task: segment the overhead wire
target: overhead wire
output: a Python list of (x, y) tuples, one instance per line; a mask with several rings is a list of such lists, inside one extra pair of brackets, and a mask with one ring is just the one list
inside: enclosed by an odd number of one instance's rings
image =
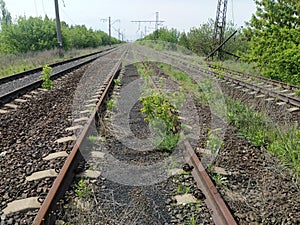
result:
[(44, 14), (47, 15), (46, 11), (45, 10), (44, 4), (44, 0), (42, 0), (42, 6)]
[(37, 7), (36, 0), (34, 0), (35, 9), (36, 13), (36, 17), (38, 17), (38, 12)]
[(232, 2), (231, 6), (232, 4), (232, 18), (233, 24), (235, 24), (234, 13), (234, 11), (233, 0), (230, 2)]

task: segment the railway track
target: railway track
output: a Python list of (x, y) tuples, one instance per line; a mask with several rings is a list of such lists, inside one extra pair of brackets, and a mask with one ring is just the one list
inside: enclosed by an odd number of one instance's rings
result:
[(179, 58), (176, 54), (169, 53), (163, 55), (177, 61), (178, 63), (182, 63), (182, 65), (187, 65), (199, 71), (208, 78), (214, 77), (220, 82), (225, 82), (233, 88), (242, 90), (256, 96), (258, 98), (263, 98), (267, 101), (275, 101), (277, 105), (282, 105), (287, 104), (292, 106), (286, 110), (289, 112), (294, 112), (300, 110), (300, 97), (294, 92), (300, 89), (300, 87), (293, 85), (259, 76), (240, 72), (228, 69), (229, 68), (219, 67), (208, 63), (208, 68), (205, 64), (198, 61), (195, 65), (194, 57), (188, 57), (188, 56)]
[[(42, 67), (16, 74), (6, 77), (0, 79), (0, 106), (6, 103), (11, 101), (21, 95), (27, 92), (37, 88), (41, 86), (42, 82), (40, 78), (42, 70)], [(70, 72), (73, 70), (93, 61), (102, 56), (109, 53), (115, 49), (108, 49), (86, 55), (74, 58), (64, 61), (56, 63), (50, 65), (53, 70), (51, 77), (51, 79), (55, 79), (61, 76), (66, 73)], [(10, 105), (7, 106), (10, 107)]]
[[(18, 184), (25, 183), (33, 183), (33, 189), (38, 188), (38, 191), (24, 190), (20, 189), (19, 192), (25, 191), (26, 195), (14, 192), (10, 188), (9, 193), (17, 193), (5, 197), (2, 219), (5, 218), (10, 223), (14, 221), (18, 218), (24, 223), (28, 223), (34, 214), (33, 224), (52, 224), (55, 220), (55, 214), (58, 202), (68, 188), (74, 176), (80, 171), (80, 166), (83, 159), (81, 145), (87, 138), (90, 133), (90, 128), (97, 120), (99, 110), (103, 107), (103, 103), (106, 99), (114, 83), (114, 80), (119, 72), (121, 67), (121, 60), (114, 61), (109, 58), (106, 60), (102, 56), (99, 60), (109, 61), (113, 61), (110, 65), (110, 70), (109, 75), (106, 80), (102, 82), (102, 86), (94, 87), (95, 93), (90, 93), (90, 98), (85, 98), (85, 104), (88, 109), (75, 113), (82, 116), (74, 120), (84, 122), (84, 126), (71, 127), (66, 130), (78, 129), (79, 137), (70, 136), (71, 132), (66, 132), (63, 137), (53, 141), (60, 145), (55, 148), (55, 152), (45, 152), (41, 158), (42, 164), (38, 162), (40, 159), (32, 163), (36, 164), (40, 164), (40, 166), (32, 168), (23, 175), (19, 175), (21, 178), (16, 187), (21, 188)], [(232, 222), (224, 223), (228, 217), (223, 218), (215, 210), (213, 216), (216, 220), (216, 224), (232, 224), (233, 220), (228, 219)], [(55, 160), (59, 158), (59, 162), (49, 168), (49, 164), (43, 162), (46, 160)], [(197, 165), (190, 162), (194, 168), (196, 174), (202, 174)], [(212, 193), (212, 186), (209, 189), (211, 197), (216, 197), (220, 198), (217, 193)], [(25, 164), (29, 169), (32, 164), (27, 161), (31, 159), (26, 157)], [(220, 211), (219, 205), (211, 202), (212, 208), (217, 207), (217, 211)], [(10, 152), (3, 156), (6, 160), (10, 160), (8, 156), (13, 152)], [(98, 103), (91, 109), (91, 101)], [(190, 155), (193, 150), (188, 147)], [(186, 158), (195, 157), (192, 154)], [(118, 54), (110, 57), (117, 58)], [(3, 195), (7, 195), (6, 188)], [(16, 218), (13, 214), (19, 214)], [(3, 172), (6, 168), (1, 168)], [(21, 220), (24, 215), (25, 220)], [(66, 154), (66, 149), (69, 155)], [(84, 108), (79, 107), (80, 110)], [(27, 196), (25, 198), (21, 196)]]
[[(93, 133), (92, 129), (101, 119), (101, 113), (105, 108), (104, 104), (107, 100), (116, 81), (114, 81), (119, 74), (122, 66), (122, 61), (126, 55), (133, 55), (132, 51), (124, 52), (124, 49), (119, 49), (95, 60), (90, 69), (85, 70), (86, 78), (93, 77), (88, 82), (84, 83), (82, 88), (77, 93), (82, 97), (76, 102), (81, 103), (67, 113), (66, 116), (60, 115), (64, 121), (59, 128), (54, 128), (62, 131), (50, 137), (49, 142), (39, 147), (40, 143), (49, 138), (47, 133), (39, 133), (43, 138), (38, 138), (39, 153), (30, 150), (23, 159), (14, 169), (23, 174), (14, 174), (15, 177), (20, 176), (19, 181), (15, 182), (17, 191), (10, 188), (13, 178), (3, 174), (11, 170), (0, 166), (1, 175), (3, 178), (0, 183), (1, 187), (7, 187), (2, 189), (0, 201), (1, 210), (5, 213), (1, 215), (1, 222), (4, 221), (10, 224), (21, 221), (25, 224), (53, 224), (57, 218), (57, 211), (61, 205), (60, 200), (71, 184), (74, 176), (80, 174), (89, 177), (98, 184), (97, 180), (101, 173), (95, 169), (88, 168), (84, 162), (88, 160), (87, 155), (97, 159), (103, 158), (103, 154), (101, 151), (89, 152), (92, 154), (85, 154), (85, 151), (91, 151), (87, 142)], [(205, 201), (208, 207), (212, 212), (211, 216), (216, 224), (236, 224), (235, 220), (210, 179), (195, 152), (190, 143), (184, 142), (184, 157), (196, 182), (198, 187), (205, 196)], [(10, 158), (13, 152), (11, 148), (5, 154), (1, 154), (0, 161), (5, 160), (10, 162), (9, 166), (22, 159), (22, 153), (17, 151), (18, 158)], [(13, 144), (13, 148), (17, 147), (18, 150), (22, 150), (21, 142), (27, 142), (22, 133), (21, 137), (17, 137), (12, 140), (6, 140), (9, 145)], [(133, 203), (136, 204), (135, 210), (142, 210), (139, 205), (143, 201), (147, 202), (147, 198)], [(143, 191), (135, 189), (132, 193), (142, 198), (143, 196)], [(46, 105), (51, 109), (59, 103), (63, 108), (64, 102), (58, 103), (53, 100), (52, 104)], [(103, 189), (106, 189), (105, 178), (102, 177), (99, 183)], [(211, 70), (201, 70), (210, 75), (219, 76), (211, 71)], [(62, 86), (58, 89), (66, 89), (70, 83), (66, 81), (65, 86)], [(187, 68), (193, 73), (199, 69), (195, 68)], [(46, 146), (54, 150), (41, 150)], [(134, 218), (127, 219), (123, 220), (131, 223)], [(72, 92), (71, 100), (77, 94)], [(42, 127), (42, 130), (48, 129), (48, 127)], [(27, 187), (22, 190), (23, 184)], [(181, 65), (187, 62), (181, 61)], [(96, 77), (102, 77), (98, 81)], [(47, 92), (41, 94), (47, 96)], [(69, 112), (73, 110), (73, 115)], [(62, 121), (57, 121), (57, 125)], [(25, 128), (27, 124), (22, 124)], [(34, 154), (34, 159), (30, 158)], [(139, 156), (143, 159), (143, 154)], [(122, 70), (121, 75), (125, 72)], [(30, 107), (29, 110), (24, 112), (30, 112)], [(101, 67), (105, 64), (105, 68)], [(32, 164), (36, 164), (33, 168)], [(45, 114), (43, 118), (46, 119)]]
[[(220, 195), (216, 187), (212, 181), (205, 168), (199, 159), (190, 142), (187, 140), (183, 142), (185, 147), (184, 156), (185, 162), (188, 164), (190, 168), (193, 168), (192, 175), (198, 187), (206, 197), (205, 201), (207, 206), (211, 210), (211, 214), (215, 224), (218, 225), (226, 224), (231, 225), (237, 224), (234, 218), (229, 209)], [(157, 89), (159, 88), (159, 81), (155, 81), (150, 78), (154, 88)]]
[[(1, 223), (8, 224), (15, 222), (22, 224), (32, 224), (34, 218), (43, 201), (65, 161), (73, 146), (73, 141), (77, 139), (72, 122), (77, 123), (78, 131), (82, 128), (81, 124), (86, 121), (83, 117), (87, 112), (80, 114), (79, 121), (73, 120), (72, 109), (73, 99), (78, 83), (84, 76), (89, 77), (93, 77), (92, 83), (89, 88), (97, 88), (104, 83), (108, 75), (120, 65), (115, 62), (123, 51), (121, 48), (113, 51), (107, 52), (93, 62), (89, 67), (85, 66), (63, 76), (58, 80), (54, 81), (53, 90), (48, 91), (42, 90), (34, 90), (26, 94), (31, 97), (18, 103), (18, 107), (12, 111), (7, 109), (7, 113), (1, 114), (1, 128), (0, 132), (1, 138), (1, 167), (0, 165), (1, 179)], [(101, 93), (93, 97), (98, 100)], [(93, 104), (87, 101), (83, 106)], [(76, 67), (80, 67), (77, 63)], [(86, 64), (86, 61), (81, 63)]]

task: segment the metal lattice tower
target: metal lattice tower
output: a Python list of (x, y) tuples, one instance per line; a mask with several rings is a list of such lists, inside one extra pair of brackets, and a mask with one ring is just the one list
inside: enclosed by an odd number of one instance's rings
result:
[[(216, 48), (223, 43), (224, 39), (224, 37), (226, 22), (227, 6), (228, 0), (218, 0), (217, 10), (215, 24), (214, 29), (213, 44), (212, 49), (214, 49)], [(222, 58), (222, 52), (221, 48), (218, 52), (219, 56), (219, 58)]]

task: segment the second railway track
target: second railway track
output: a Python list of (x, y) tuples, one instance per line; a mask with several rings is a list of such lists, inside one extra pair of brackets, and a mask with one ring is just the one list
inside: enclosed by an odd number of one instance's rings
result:
[[(41, 74), (42, 68), (37, 68), (32, 70), (10, 76), (0, 79), (0, 105), (2, 105), (25, 93), (34, 89), (41, 86), (42, 82), (40, 78)], [(79, 67), (91, 62), (104, 55), (109, 53), (115, 49), (108, 49), (86, 55), (74, 58), (64, 61), (58, 63), (50, 64), (53, 70), (51, 77), (52, 80), (58, 77)]]

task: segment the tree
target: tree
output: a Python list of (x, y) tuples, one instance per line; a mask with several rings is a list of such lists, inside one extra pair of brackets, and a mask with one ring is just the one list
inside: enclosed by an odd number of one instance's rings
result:
[[(187, 35), (188, 40), (189, 42), (190, 50), (191, 50), (197, 54), (202, 56), (206, 56), (212, 51), (212, 47), (214, 30), (214, 21), (210, 18), (207, 23), (201, 24), (199, 28), (192, 28), (188, 34)], [(243, 52), (247, 49), (248, 45), (246, 39), (245, 41), (244, 35), (242, 31), (238, 31), (234, 38), (230, 39), (223, 48), (227, 51), (231, 53), (237, 54), (238, 56), (239, 52)], [(227, 23), (227, 25), (225, 31), (225, 37), (226, 37), (233, 33), (236, 29), (233, 23)], [(225, 55), (224, 56), (225, 60), (231, 56)]]
[(190, 49), (190, 44), (187, 36), (185, 32), (183, 32), (182, 34), (181, 32), (178, 42), (178, 44), (188, 49)]
[[(30, 17), (22, 16), (24, 17), (19, 17), (16, 23), (2, 24), (2, 29), (0, 32), (0, 52), (7, 53), (25, 53), (29, 51), (36, 51), (56, 48), (57, 44), (56, 29), (56, 24), (54, 19), (49, 19), (46, 15), (44, 19), (40, 17)], [(62, 38), (64, 49), (68, 49), (75, 48), (80, 49), (89, 47), (94, 48), (102, 45), (109, 44), (109, 37), (104, 31), (95, 31), (91, 29), (87, 29), (85, 25), (69, 26), (63, 21), (61, 22), (62, 32)], [(119, 43), (118, 39), (112, 38), (112, 44)]]
[(256, 0), (257, 9), (255, 14), (247, 25), (245, 32), (250, 42), (250, 47), (243, 59), (249, 62), (256, 62), (257, 66), (261, 69), (262, 74), (273, 79), (279, 80), (296, 84), (300, 84), (300, 22), (299, 13), (300, 5), (298, 0)]
[(1, 24), (6, 23), (4, 24), (8, 24), (12, 23), (12, 20), (10, 12), (7, 11), (9, 10), (7, 10), (5, 2), (2, 0), (0, 0), (0, 7), (1, 13), (0, 18)]
[(139, 40), (156, 40), (168, 42), (172, 43), (177, 44), (180, 36), (180, 32), (173, 28), (169, 30), (165, 28), (161, 28), (148, 35), (142, 39)]

